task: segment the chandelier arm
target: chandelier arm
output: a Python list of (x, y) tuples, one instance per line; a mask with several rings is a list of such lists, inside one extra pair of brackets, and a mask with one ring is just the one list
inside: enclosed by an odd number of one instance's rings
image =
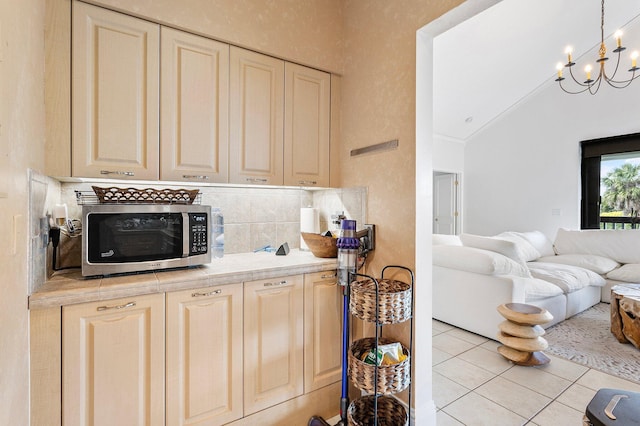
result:
[(591, 95), (595, 95), (598, 91), (602, 82), (603, 78), (601, 73), (596, 80), (589, 86), (589, 92)]
[(560, 87), (565, 93), (572, 94), (580, 94), (584, 92), (590, 88), (588, 86), (581, 90), (577, 91), (570, 91), (565, 88), (562, 84), (562, 80), (558, 81)]
[[(571, 77), (575, 83), (576, 84), (582, 87), (588, 88), (590, 86), (587, 84), (585, 84), (577, 80), (574, 75), (572, 71), (572, 68), (574, 67), (567, 67), (569, 68), (569, 72), (571, 76)], [(579, 93), (583, 93), (581, 92), (576, 92)]]
[(612, 87), (618, 89), (622, 89), (628, 87), (631, 83), (634, 80), (640, 76), (640, 74), (636, 76), (634, 71), (634, 76), (631, 78), (627, 80), (621, 81), (607, 80), (607, 83)]
[(619, 81), (615, 81), (615, 77), (619, 69), (621, 54), (619, 50), (617, 53), (617, 58), (616, 65), (612, 74), (611, 77), (607, 76), (606, 69), (605, 71), (604, 63), (602, 63), (602, 69), (604, 76), (605, 80), (611, 85), (611, 83), (624, 83), (628, 80)]

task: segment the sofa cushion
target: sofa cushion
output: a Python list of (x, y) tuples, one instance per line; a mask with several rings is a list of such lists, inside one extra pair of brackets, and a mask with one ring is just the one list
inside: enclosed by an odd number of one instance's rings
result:
[(462, 244), (459, 236), (457, 235), (434, 234), (432, 234), (432, 245), (454, 245), (461, 246)]
[(550, 256), (555, 254), (552, 242), (548, 239), (546, 235), (539, 231), (529, 231), (527, 232), (514, 232), (514, 234), (519, 236), (525, 239), (539, 252), (541, 256)]
[(607, 273), (607, 278), (614, 280), (628, 282), (636, 283), (640, 283), (640, 264), (636, 263), (629, 263), (622, 266)]
[(432, 253), (433, 265), (485, 275), (513, 275), (521, 277), (530, 277), (528, 269), (521, 264), (507, 257), (495, 252), (471, 247), (444, 245), (439, 245), (432, 248)]
[(570, 265), (581, 267), (602, 275), (607, 273), (619, 267), (619, 263), (609, 258), (597, 255), (581, 254), (565, 254), (561, 255), (544, 256), (536, 260), (539, 262), (556, 263)]
[(551, 297), (563, 294), (563, 291), (557, 286), (549, 282), (540, 279), (532, 278), (526, 280), (525, 287), (525, 301), (527, 302), (545, 299)]
[(554, 246), (557, 254), (592, 254), (607, 257), (616, 261), (621, 264), (630, 263), (640, 263), (640, 230), (571, 230), (560, 228), (555, 239)]
[(526, 268), (527, 257), (516, 243), (502, 238), (482, 236), (471, 234), (462, 234), (460, 238), (464, 246), (477, 248), (492, 251), (503, 255), (521, 264)]
[(556, 285), (563, 290), (564, 293), (570, 293), (581, 289), (587, 286), (604, 286), (605, 280), (603, 277), (590, 270), (570, 265), (552, 263), (536, 262), (529, 262), (528, 264), (530, 273), (534, 278), (538, 278), (549, 282)]
[(525, 238), (518, 233), (514, 232), (502, 232), (495, 237), (511, 241), (516, 244), (518, 250), (524, 261), (533, 261), (537, 259), (541, 256), (540, 252)]

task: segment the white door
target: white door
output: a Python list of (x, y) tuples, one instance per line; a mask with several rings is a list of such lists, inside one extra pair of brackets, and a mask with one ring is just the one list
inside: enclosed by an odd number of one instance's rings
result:
[(458, 178), (457, 174), (451, 173), (442, 173), (434, 172), (434, 178), (433, 201), (433, 221), (433, 234), (444, 234), (455, 235), (458, 231), (458, 222), (459, 218), (458, 209)]

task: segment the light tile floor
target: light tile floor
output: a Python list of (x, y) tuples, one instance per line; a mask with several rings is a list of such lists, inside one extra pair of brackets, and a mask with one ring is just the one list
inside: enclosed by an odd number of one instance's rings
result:
[(600, 388), (616, 388), (640, 392), (640, 385), (560, 358), (549, 355), (551, 362), (545, 366), (533, 367), (516, 366), (497, 353), (499, 343), (435, 320), (433, 320), (433, 394), (437, 409), (437, 426), (464, 425), (481, 425), (580, 426), (586, 406)]

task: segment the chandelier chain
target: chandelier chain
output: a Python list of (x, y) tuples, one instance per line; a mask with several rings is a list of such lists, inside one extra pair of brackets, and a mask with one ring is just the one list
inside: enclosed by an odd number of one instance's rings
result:
[[(606, 47), (604, 41), (604, 17), (605, 11), (604, 6), (605, 0), (601, 0), (601, 41), (599, 53), (601, 59), (606, 55)], [(600, 64), (603, 65), (603, 63)]]
[(601, 42), (604, 42), (604, 18), (605, 12), (604, 5), (605, 1), (603, 0), (601, 2)]

